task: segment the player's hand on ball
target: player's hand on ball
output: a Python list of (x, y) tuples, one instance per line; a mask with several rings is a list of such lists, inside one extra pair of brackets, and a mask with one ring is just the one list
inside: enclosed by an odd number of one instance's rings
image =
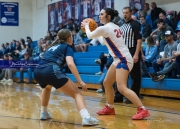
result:
[(81, 28), (85, 28), (86, 24), (87, 25), (89, 26), (90, 20), (84, 19), (81, 23)]
[(83, 91), (87, 92), (87, 86), (86, 85), (83, 81), (79, 83), (81, 86), (83, 90)]

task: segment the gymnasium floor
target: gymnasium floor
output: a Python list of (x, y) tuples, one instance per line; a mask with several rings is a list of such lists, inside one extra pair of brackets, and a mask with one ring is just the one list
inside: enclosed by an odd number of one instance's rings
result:
[(147, 120), (143, 120), (137, 121), (131, 120), (131, 116), (136, 112), (136, 108), (132, 104), (128, 105), (123, 103), (119, 103), (115, 104), (116, 114), (114, 117), (113, 115), (107, 116), (100, 116), (96, 115), (96, 111), (100, 109), (104, 106), (105, 102), (105, 98), (104, 94), (99, 94), (92, 90), (88, 90), (90, 91), (84, 94), (88, 109), (92, 116), (96, 117), (100, 120), (100, 124), (96, 126), (81, 126), (81, 118), (75, 106), (74, 100), (68, 96), (64, 95), (64, 94), (57, 91), (51, 94), (51, 100), (49, 106), (49, 112), (53, 115), (53, 119), (45, 121), (39, 121), (40, 103), (40, 98), (41, 90), (34, 84), (26, 85), (28, 84), (19, 84), (15, 83), (9, 87), (9, 85), (0, 83), (0, 129), (180, 129), (180, 100), (151, 97), (145, 96), (142, 100), (151, 113), (151, 116)]

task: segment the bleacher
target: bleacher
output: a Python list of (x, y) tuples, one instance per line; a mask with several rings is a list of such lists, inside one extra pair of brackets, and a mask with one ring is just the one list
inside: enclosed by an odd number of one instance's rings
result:
[[(101, 76), (102, 75), (95, 75), (95, 73), (99, 72), (100, 69), (99, 66), (93, 61), (98, 58), (101, 52), (103, 52), (107, 53), (107, 49), (106, 46), (102, 46), (100, 45), (98, 46), (91, 46), (89, 47), (87, 52), (78, 52), (74, 53), (74, 57), (75, 63), (82, 79), (84, 82), (88, 84), (88, 88), (95, 89), (100, 89), (99, 80)], [(180, 80), (178, 79), (174, 79), (166, 78), (163, 80), (159, 82), (153, 82), (151, 78), (142, 78), (142, 85), (141, 94), (157, 96), (169, 97), (180, 98)], [(76, 81), (76, 80), (72, 74), (67, 74), (75, 83)], [(17, 73), (14, 76), (16, 81), (18, 77), (19, 79), (19, 72), (15, 72)], [(132, 81), (129, 77), (128, 83), (129, 87), (131, 85)], [(24, 78), (27, 78), (27, 73), (24, 73)], [(149, 68), (149, 71), (153, 70), (151, 69), (153, 68)]]

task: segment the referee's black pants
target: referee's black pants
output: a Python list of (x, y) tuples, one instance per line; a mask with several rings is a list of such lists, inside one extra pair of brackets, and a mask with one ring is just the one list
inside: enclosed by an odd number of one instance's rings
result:
[[(132, 90), (137, 94), (138, 97), (139, 95), (139, 94), (141, 86), (141, 78), (142, 80), (141, 71), (140, 65), (141, 55), (141, 51), (139, 54), (139, 59), (137, 63), (134, 63), (134, 65), (130, 73), (131, 79), (132, 77), (133, 83), (131, 89)], [(119, 88), (115, 88), (115, 98), (121, 100), (123, 99), (123, 97), (117, 89)], [(135, 53), (136, 49), (137, 48), (129, 48), (129, 50), (132, 56), (133, 57)]]

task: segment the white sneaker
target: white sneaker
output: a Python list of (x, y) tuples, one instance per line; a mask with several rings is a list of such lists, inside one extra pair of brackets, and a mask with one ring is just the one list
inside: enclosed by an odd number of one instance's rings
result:
[(6, 79), (4, 78), (0, 81), (2, 82), (6, 82)]
[(83, 118), (82, 121), (82, 125), (98, 125), (99, 123), (99, 122), (96, 118), (90, 117), (88, 118)]
[(42, 120), (51, 119), (52, 117), (52, 115), (48, 112), (42, 112), (41, 110), (40, 116), (40, 120)]
[(100, 71), (100, 72), (94, 74), (97, 75), (102, 75), (104, 73)]
[(38, 83), (35, 85), (40, 86)]
[(7, 83), (13, 83), (13, 80), (11, 79), (6, 80)]
[(56, 90), (56, 88), (52, 87), (51, 90), (53, 92), (57, 91)]

